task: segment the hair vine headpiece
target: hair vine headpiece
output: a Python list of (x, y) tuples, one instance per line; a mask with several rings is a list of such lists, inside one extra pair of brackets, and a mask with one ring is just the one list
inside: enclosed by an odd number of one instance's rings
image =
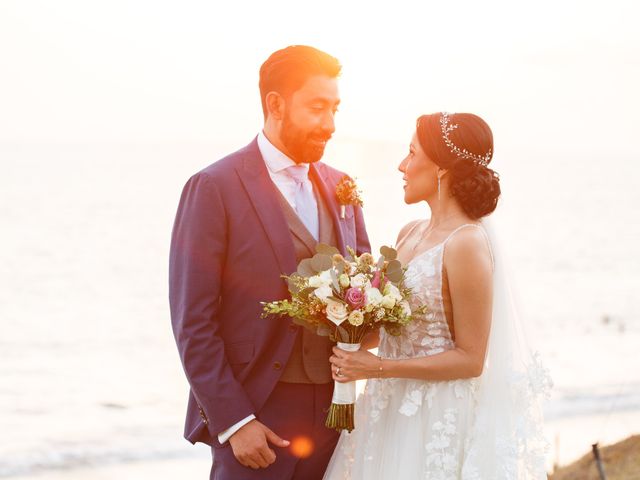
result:
[(458, 125), (450, 123), (450, 114), (446, 112), (442, 112), (440, 120), (442, 136), (445, 143), (452, 153), (453, 153), (460, 158), (469, 159), (478, 165), (487, 166), (492, 158), (492, 152), (491, 148), (484, 156), (474, 154), (465, 149), (462, 149), (455, 145), (449, 137), (450, 132), (458, 128)]

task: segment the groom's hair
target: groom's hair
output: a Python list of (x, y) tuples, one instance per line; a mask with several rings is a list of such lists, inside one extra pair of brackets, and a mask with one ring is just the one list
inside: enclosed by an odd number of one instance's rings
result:
[(260, 72), (259, 86), (264, 117), (266, 119), (267, 115), (266, 98), (267, 93), (275, 91), (283, 95), (287, 95), (297, 90), (312, 76), (323, 75), (335, 78), (340, 74), (342, 66), (336, 58), (322, 51), (310, 46), (300, 45), (293, 45), (272, 53), (268, 59), (261, 65)]

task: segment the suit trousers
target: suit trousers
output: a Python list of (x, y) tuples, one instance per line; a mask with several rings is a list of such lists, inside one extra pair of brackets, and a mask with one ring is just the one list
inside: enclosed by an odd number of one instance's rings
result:
[(220, 447), (212, 447), (213, 463), (209, 480), (321, 480), (338, 440), (338, 432), (325, 427), (326, 414), (331, 403), (333, 388), (333, 382), (325, 384), (307, 384), (279, 382), (261, 410), (256, 415), (257, 419), (282, 438), (291, 442), (288, 448), (280, 448), (270, 445), (276, 454), (276, 461), (267, 468), (255, 470), (240, 464), (236, 459), (228, 441)]

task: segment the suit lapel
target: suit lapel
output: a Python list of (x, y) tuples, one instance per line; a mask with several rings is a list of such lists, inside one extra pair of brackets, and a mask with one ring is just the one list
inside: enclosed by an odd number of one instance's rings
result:
[(289, 274), (296, 271), (297, 265), (294, 245), (289, 228), (278, 199), (276, 188), (269, 176), (266, 165), (259, 151), (256, 139), (249, 146), (242, 162), (236, 169), (245, 190), (269, 239), (273, 251), (276, 257), (282, 273)]
[(338, 243), (337, 247), (341, 252), (346, 253), (345, 237), (342, 223), (339, 218), (337, 200), (335, 194), (329, 187), (329, 181), (322, 166), (317, 164), (311, 164), (310, 169), (310, 177), (315, 187), (324, 200), (326, 206), (332, 220)]

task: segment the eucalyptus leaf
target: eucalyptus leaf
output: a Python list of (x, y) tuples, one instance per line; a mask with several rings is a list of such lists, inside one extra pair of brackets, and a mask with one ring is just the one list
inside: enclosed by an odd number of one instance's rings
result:
[(307, 278), (317, 274), (312, 265), (312, 259), (303, 259), (299, 264), (297, 269), (297, 273), (303, 277)]
[(337, 327), (337, 331), (341, 342), (346, 343), (350, 343), (350, 340), (349, 335), (346, 329), (338, 325)]
[(335, 254), (340, 254), (339, 250), (335, 247), (322, 243), (318, 243), (316, 246), (316, 253), (332, 256)]
[(333, 264), (332, 259), (329, 255), (323, 254), (318, 253), (310, 259), (310, 263), (311, 267), (316, 271), (314, 272), (320, 272), (325, 271), (331, 268)]
[(390, 272), (397, 271), (402, 272), (402, 264), (397, 260), (393, 260), (388, 263), (386, 271), (387, 275)]
[(380, 252), (385, 258), (386, 259), (390, 261), (395, 260), (397, 257), (397, 251), (394, 249), (388, 246), (383, 246), (380, 248)]
[(327, 337), (331, 336), (332, 330), (329, 326), (322, 324), (317, 327), (317, 335)]
[(389, 262), (386, 271), (386, 277), (393, 282), (397, 283), (401, 281), (403, 276), (403, 271), (401, 263), (397, 260), (393, 260)]

